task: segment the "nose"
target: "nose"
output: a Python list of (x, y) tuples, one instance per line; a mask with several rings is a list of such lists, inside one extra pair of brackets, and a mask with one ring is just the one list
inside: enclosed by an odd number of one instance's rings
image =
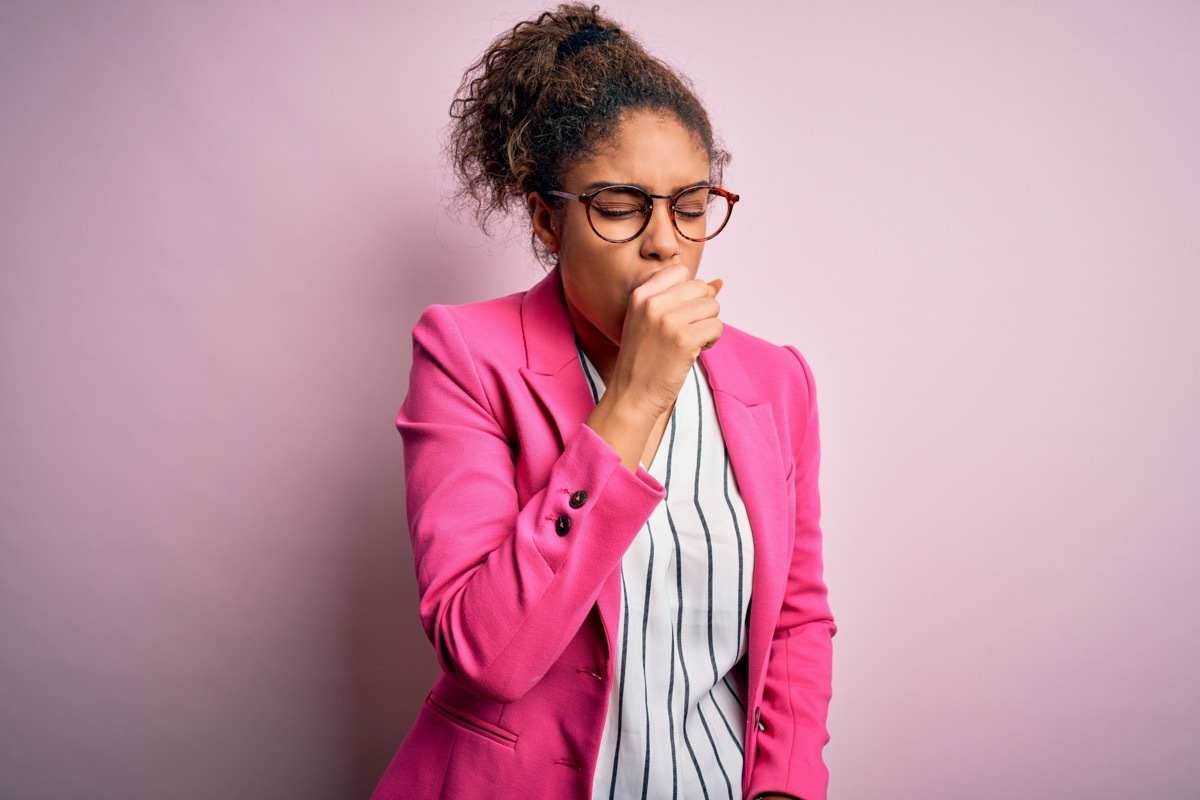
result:
[(645, 258), (667, 261), (680, 253), (682, 241), (670, 218), (669, 199), (655, 198), (651, 201), (654, 205), (646, 228), (639, 237), (641, 254)]

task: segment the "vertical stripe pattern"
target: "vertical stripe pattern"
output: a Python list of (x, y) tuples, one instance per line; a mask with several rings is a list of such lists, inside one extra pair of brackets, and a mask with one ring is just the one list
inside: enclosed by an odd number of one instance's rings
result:
[[(621, 561), (622, 600), (613, 686), (593, 784), (593, 798), (656, 798), (740, 800), (744, 726), (746, 718), (745, 686), (732, 667), (745, 655), (753, 547), (746, 510), (733, 475), (706, 376), (698, 363), (687, 377), (649, 472), (667, 488), (666, 499), (657, 507)], [(596, 402), (605, 390), (600, 376), (580, 350), (580, 359)]]

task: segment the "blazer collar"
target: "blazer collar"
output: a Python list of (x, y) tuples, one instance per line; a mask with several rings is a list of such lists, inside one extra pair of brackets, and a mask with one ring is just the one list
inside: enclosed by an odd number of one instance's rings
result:
[(556, 375), (570, 362), (578, 360), (574, 331), (567, 311), (562, 289), (559, 270), (556, 266), (540, 281), (524, 294), (521, 306), (521, 318), (526, 351), (526, 366), (532, 372), (541, 375)]
[(526, 352), (526, 366), (520, 369), (521, 375), (548, 416), (552, 419), (563, 447), (585, 421), (595, 405), (579, 361), (574, 331), (566, 310), (558, 269), (556, 268), (524, 295), (521, 305), (521, 321)]
[(700, 360), (704, 367), (711, 387), (715, 393), (722, 393), (737, 399), (741, 404), (750, 407), (759, 405), (767, 401), (759, 392), (759, 381), (753, 380), (746, 372), (733, 347), (719, 340), (710, 349), (701, 353)]

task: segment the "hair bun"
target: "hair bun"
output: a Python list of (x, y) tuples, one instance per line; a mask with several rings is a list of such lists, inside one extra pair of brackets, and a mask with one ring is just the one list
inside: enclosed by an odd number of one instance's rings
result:
[(586, 47), (597, 44), (606, 43), (620, 36), (620, 29), (600, 30), (592, 28), (584, 28), (573, 33), (566, 37), (557, 47), (556, 60), (561, 62), (569, 59)]

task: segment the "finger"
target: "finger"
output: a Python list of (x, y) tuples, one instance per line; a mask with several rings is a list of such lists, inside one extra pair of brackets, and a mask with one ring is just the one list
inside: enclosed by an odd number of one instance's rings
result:
[(682, 303), (672, 310), (666, 317), (665, 321), (671, 324), (678, 324), (683, 325), (692, 324), (701, 320), (716, 318), (720, 312), (720, 306), (717, 300), (710, 296), (702, 296)]
[(708, 286), (712, 287), (714, 297), (719, 294), (723, 286), (723, 279), (717, 278), (708, 282)]
[(690, 302), (702, 299), (713, 299), (712, 289), (703, 281), (694, 279), (670, 285), (660, 291), (654, 292), (654, 286), (649, 282), (636, 289), (630, 300), (631, 307), (642, 307), (652, 316), (666, 316)]
[(713, 298), (715, 295), (710, 285), (699, 279), (694, 279), (674, 285), (662, 292), (674, 302), (680, 304), (701, 298)]
[(675, 285), (687, 282), (689, 278), (689, 269), (682, 265), (674, 265), (657, 271), (635, 288), (639, 293), (646, 296), (659, 293)]
[(710, 309), (694, 307), (686, 309), (680, 309), (673, 313), (661, 332), (668, 341), (687, 350), (700, 347), (707, 342), (714, 341), (719, 337), (724, 325)]
[(699, 322), (693, 326), (695, 330), (701, 337), (701, 350), (708, 350), (719, 340), (723, 332), (723, 323), (718, 319), (713, 318)]

